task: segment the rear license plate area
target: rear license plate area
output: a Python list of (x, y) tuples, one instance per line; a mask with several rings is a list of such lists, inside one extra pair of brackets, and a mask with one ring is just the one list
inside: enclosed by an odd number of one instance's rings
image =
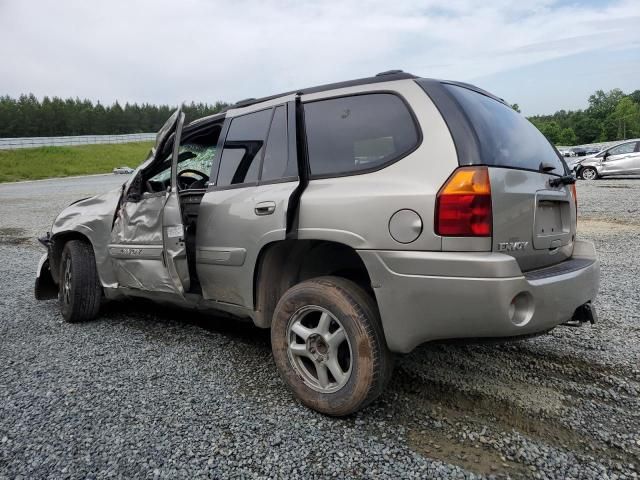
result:
[(534, 248), (539, 249), (545, 249), (556, 248), (568, 244), (570, 240), (571, 233), (570, 224), (571, 220), (570, 211), (570, 203), (567, 201), (561, 201), (539, 200), (536, 207), (534, 230)]
[(536, 235), (541, 236), (556, 235), (563, 232), (562, 204), (567, 202), (540, 201), (537, 208), (536, 220)]

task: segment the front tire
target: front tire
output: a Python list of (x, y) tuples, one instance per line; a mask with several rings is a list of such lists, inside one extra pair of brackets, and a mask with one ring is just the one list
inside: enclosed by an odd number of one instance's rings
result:
[(58, 297), (62, 315), (67, 322), (80, 322), (95, 318), (99, 312), (102, 295), (102, 290), (99, 280), (92, 246), (86, 242), (78, 240), (73, 240), (66, 243), (62, 251), (59, 276), (59, 290)]
[(274, 359), (282, 378), (303, 404), (326, 415), (345, 416), (365, 407), (382, 393), (390, 378), (393, 367), (393, 358), (386, 345), (376, 304), (372, 297), (354, 282), (338, 277), (326, 276), (305, 281), (289, 289), (279, 301), (274, 314), (271, 331), (271, 340)]
[(599, 176), (597, 171), (595, 168), (591, 167), (584, 167), (580, 172), (580, 177), (585, 180), (596, 180)]

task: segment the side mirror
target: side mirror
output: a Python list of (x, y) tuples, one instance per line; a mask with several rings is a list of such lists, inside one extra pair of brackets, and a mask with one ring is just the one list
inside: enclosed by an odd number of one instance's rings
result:
[(603, 154), (602, 159), (602, 160), (606, 160), (610, 155), (610, 153), (611, 152), (607, 151)]

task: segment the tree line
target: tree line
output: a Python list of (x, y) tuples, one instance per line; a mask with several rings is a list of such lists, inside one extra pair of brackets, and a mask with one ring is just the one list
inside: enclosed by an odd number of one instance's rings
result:
[[(0, 137), (24, 137), (139, 133), (156, 132), (176, 108), (176, 106), (129, 103), (122, 105), (117, 101), (109, 106), (86, 100), (45, 96), (41, 101), (32, 94), (25, 94), (16, 99), (9, 96), (0, 96)], [(211, 104), (193, 102), (182, 107), (188, 121), (219, 112), (229, 105), (222, 102)]]
[[(175, 109), (175, 106), (130, 103), (105, 105), (87, 100), (53, 97), (40, 100), (32, 94), (25, 95), (15, 98), (4, 96), (0, 97), (0, 137), (16, 137), (143, 133), (157, 131)], [(571, 111), (561, 110), (551, 115), (537, 115), (528, 118), (551, 142), (557, 145), (571, 145), (609, 141), (640, 137), (640, 89), (628, 95), (618, 88), (607, 92), (599, 90), (589, 97), (589, 105), (587, 109)], [(229, 105), (223, 102), (211, 104), (193, 102), (183, 107), (187, 118), (191, 120), (219, 112)], [(515, 103), (514, 108), (519, 111)]]
[(572, 111), (560, 110), (551, 115), (538, 115), (527, 118), (552, 142), (557, 145), (567, 146), (627, 139), (640, 137), (640, 90), (636, 90), (630, 94), (625, 94), (621, 89), (614, 89), (607, 92), (599, 90), (589, 97), (589, 105), (587, 109)]

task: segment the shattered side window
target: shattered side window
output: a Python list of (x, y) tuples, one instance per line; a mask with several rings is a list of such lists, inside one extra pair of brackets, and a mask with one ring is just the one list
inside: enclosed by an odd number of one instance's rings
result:
[(184, 152), (189, 152), (195, 154), (196, 156), (178, 164), (178, 173), (186, 169), (196, 170), (206, 175), (208, 175), (211, 169), (216, 150), (216, 146), (211, 146), (191, 145), (187, 144), (180, 147), (180, 155)]
[[(211, 170), (216, 151), (216, 146), (206, 146), (195, 144), (185, 144), (180, 146), (179, 155), (190, 153), (196, 155), (193, 157), (188, 156), (186, 160), (178, 163), (178, 174), (182, 171), (187, 169), (199, 171), (208, 176)], [(168, 163), (167, 167), (148, 180), (154, 182), (168, 182), (171, 172), (171, 155), (167, 157)]]

